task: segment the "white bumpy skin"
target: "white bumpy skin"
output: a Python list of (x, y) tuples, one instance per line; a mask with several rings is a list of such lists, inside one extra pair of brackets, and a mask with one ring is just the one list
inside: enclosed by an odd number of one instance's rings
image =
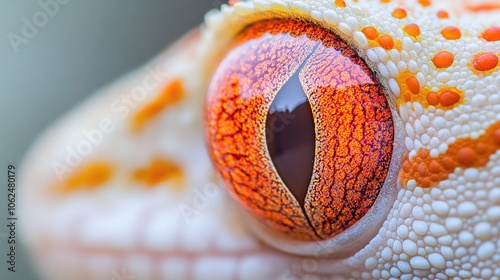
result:
[[(500, 279), (500, 151), (498, 147), (500, 115), (500, 65), (491, 65), (500, 54), (500, 41), (485, 39), (485, 30), (500, 23), (500, 12), (494, 4), (478, 1), (456, 2), (386, 1), (326, 1), (258, 0), (237, 2), (207, 14), (205, 24), (149, 63), (93, 96), (64, 117), (46, 132), (27, 155), (23, 165), (20, 191), (23, 238), (41, 275), (46, 279), (128, 279), (127, 275), (144, 279)], [(234, 36), (250, 23), (265, 19), (298, 17), (317, 23), (339, 35), (363, 57), (384, 86), (397, 118), (402, 121), (401, 136), (395, 147), (403, 151), (399, 162), (403, 167), (389, 178), (397, 181), (397, 196), (375, 235), (362, 241), (360, 250), (345, 258), (334, 258), (293, 256), (267, 246), (255, 237), (237, 205), (217, 180), (204, 144), (203, 101), (210, 76)], [(449, 25), (460, 30), (461, 36), (452, 40), (441, 33)], [(451, 172), (433, 167), (432, 162), (442, 164), (444, 156), (450, 156)], [(364, 27), (374, 27), (378, 32), (378, 38), (369, 38)], [(446, 67), (449, 57), (435, 57), (443, 51), (452, 55), (452, 63)], [(393, 39), (393, 47), (378, 39), (383, 35)], [(415, 23), (419, 28), (419, 34), (404, 28)], [(446, 90), (454, 91), (458, 99), (444, 96)], [(486, 62), (476, 59), (484, 53)]]

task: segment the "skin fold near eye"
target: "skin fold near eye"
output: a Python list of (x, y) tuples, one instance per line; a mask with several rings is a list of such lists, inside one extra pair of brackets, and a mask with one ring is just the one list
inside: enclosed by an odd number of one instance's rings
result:
[[(364, 62), (350, 47), (334, 34), (312, 23), (290, 20), (277, 19), (258, 22), (248, 27), (235, 38), (234, 46), (220, 64), (213, 77), (208, 92), (205, 110), (209, 148), (214, 163), (230, 190), (252, 215), (268, 226), (298, 240), (318, 240), (331, 238), (344, 231), (362, 218), (370, 209), (375, 202), (386, 178), (391, 159), (394, 135), (392, 115), (382, 87)], [(281, 116), (281, 125), (277, 126), (273, 118)], [(286, 112), (276, 116), (277, 110)]]

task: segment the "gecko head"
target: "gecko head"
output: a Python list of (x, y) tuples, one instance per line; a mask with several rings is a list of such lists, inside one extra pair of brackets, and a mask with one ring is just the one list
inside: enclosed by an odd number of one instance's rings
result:
[(498, 275), (500, 252), (500, 65), (500, 29), (493, 24), (495, 11), (480, 12), (484, 16), (473, 20), (467, 10), (443, 2), (411, 1), (405, 5), (395, 1), (236, 1), (206, 15), (205, 24), (147, 65), (99, 93), (51, 128), (27, 156), (23, 169), (23, 216), (24, 238), (41, 270), (50, 279), (103, 279), (124, 267), (142, 279), (301, 279), (309, 276), (366, 279), (428, 277), (490, 278)]

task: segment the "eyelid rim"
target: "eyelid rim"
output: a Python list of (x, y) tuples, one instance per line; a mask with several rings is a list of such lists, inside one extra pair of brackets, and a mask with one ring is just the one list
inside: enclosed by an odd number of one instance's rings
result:
[(352, 256), (368, 244), (378, 233), (392, 208), (400, 189), (398, 178), (400, 169), (402, 165), (402, 159), (405, 149), (403, 144), (405, 139), (403, 123), (397, 112), (396, 108), (391, 108), (394, 125), (394, 146), (389, 169), (383, 186), (372, 208), (367, 212), (363, 218), (345, 231), (329, 239), (320, 241), (303, 241), (290, 239), (287, 235), (276, 231), (266, 226), (248, 213), (241, 211), (249, 225), (250, 230), (260, 239), (270, 246), (287, 253), (302, 256), (313, 256), (340, 259)]
[[(291, 10), (281, 11), (270, 8), (262, 10), (255, 10), (248, 14), (245, 11), (242, 15), (234, 11), (237, 5), (242, 5), (246, 2), (238, 2), (232, 7), (225, 4), (221, 6), (220, 10), (213, 9), (206, 14), (202, 33), (209, 36), (211, 42), (210, 46), (212, 50), (204, 55), (212, 58), (205, 62), (207, 66), (207, 81), (209, 81), (220, 62), (231, 48), (234, 47), (231, 43), (237, 35), (247, 27), (257, 22), (261, 21), (274, 19), (295, 20), (302, 20), (317, 25), (334, 34), (343, 41), (358, 55), (359, 55), (373, 73), (386, 92), (391, 93), (393, 92), (390, 88), (388, 80), (379, 73), (377, 65), (368, 58), (366, 51), (361, 46), (357, 44), (353, 37), (347, 35), (340, 31), (338, 26), (325, 21), (314, 18), (311, 11), (294, 15)], [(397, 96), (400, 94), (385, 94), (387, 100), (392, 107), (397, 107)], [(226, 25), (229, 24), (229, 29)]]

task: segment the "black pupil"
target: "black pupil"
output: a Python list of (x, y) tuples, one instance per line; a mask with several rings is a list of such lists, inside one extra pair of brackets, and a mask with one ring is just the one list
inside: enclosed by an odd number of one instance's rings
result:
[(268, 148), (271, 158), (278, 173), (282, 180), (290, 191), (298, 201), (302, 208), (304, 209), (305, 199), (312, 175), (315, 149), (315, 134), (313, 117), (310, 105), (299, 80), (300, 68), (285, 84), (279, 91), (271, 105), (266, 121), (266, 139)]

